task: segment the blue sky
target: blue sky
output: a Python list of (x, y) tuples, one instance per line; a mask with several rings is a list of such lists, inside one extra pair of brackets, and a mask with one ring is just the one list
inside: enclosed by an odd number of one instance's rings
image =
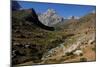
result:
[(26, 9), (30, 8), (34, 8), (37, 13), (43, 13), (47, 11), (47, 9), (51, 9), (50, 8), (55, 10), (59, 16), (66, 18), (70, 16), (79, 16), (77, 17), (83, 16), (95, 10), (97, 8), (94, 6), (84, 5), (80, 5), (66, 4), (62, 4), (48, 3), (34, 2), (21, 1), (17, 2), (20, 4), (22, 8)]

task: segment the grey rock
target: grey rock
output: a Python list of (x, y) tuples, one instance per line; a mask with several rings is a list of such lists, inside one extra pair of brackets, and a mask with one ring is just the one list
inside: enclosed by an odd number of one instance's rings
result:
[(39, 20), (45, 25), (50, 26), (54, 25), (62, 21), (63, 18), (57, 15), (55, 10), (51, 9), (48, 9), (47, 11), (40, 15), (38, 15)]

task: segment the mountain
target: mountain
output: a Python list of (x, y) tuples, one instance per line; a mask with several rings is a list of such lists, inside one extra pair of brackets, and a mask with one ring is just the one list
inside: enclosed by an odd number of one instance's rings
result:
[(67, 17), (67, 19), (79, 19), (81, 17), (75, 16), (71, 16)]
[(32, 62), (36, 63), (41, 61), (41, 58), (43, 54), (44, 53), (49, 50), (55, 47), (60, 43), (63, 42), (63, 39), (57, 34), (56, 33), (54, 30), (54, 27), (50, 27), (45, 25), (40, 22), (36, 13), (34, 10), (35, 9), (22, 9), (24, 10), (19, 10), (15, 11), (17, 10), (12, 11), (12, 64), (15, 65), (30, 61), (34, 61)]
[[(78, 19), (68, 19), (64, 20), (64, 22), (63, 23), (59, 23), (55, 25), (55, 27), (58, 31), (59, 29), (62, 30), (69, 29), (73, 31), (74, 29), (74, 31), (80, 29), (82, 29), (83, 26), (83, 29), (87, 27), (89, 27), (89, 25), (92, 26), (96, 27), (95, 26), (95, 22), (96, 18), (95, 20), (96, 14), (94, 13), (90, 13), (86, 15), (82, 17), (81, 17)], [(85, 25), (86, 25), (86, 26), (85, 27)]]
[(38, 16), (39, 20), (44, 24), (48, 26), (51, 26), (60, 22), (62, 22), (63, 18), (57, 15), (56, 11), (52, 9), (48, 9), (46, 12)]
[(44, 64), (60, 63), (78, 62), (94, 61), (96, 60), (96, 33), (95, 35), (96, 29), (96, 14), (94, 13), (90, 13), (86, 15), (77, 20), (73, 19), (75, 20), (68, 20), (63, 23), (59, 24), (58, 27), (59, 30), (56, 30), (61, 32), (63, 33), (58, 35), (62, 36), (65, 39), (63, 43), (59, 46), (52, 49), (43, 55), (42, 59), (46, 61), (43, 62), (43, 64), (46, 63)]

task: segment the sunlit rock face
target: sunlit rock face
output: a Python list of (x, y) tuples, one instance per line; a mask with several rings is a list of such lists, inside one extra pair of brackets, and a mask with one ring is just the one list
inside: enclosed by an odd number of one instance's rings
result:
[(48, 26), (51, 26), (58, 23), (62, 21), (63, 18), (57, 15), (56, 11), (52, 9), (48, 9), (47, 11), (42, 14), (38, 16), (39, 20), (44, 24)]

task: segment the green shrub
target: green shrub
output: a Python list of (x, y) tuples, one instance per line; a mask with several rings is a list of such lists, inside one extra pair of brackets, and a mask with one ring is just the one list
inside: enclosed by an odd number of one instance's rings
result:
[(86, 62), (87, 60), (87, 58), (80, 58), (80, 62)]

